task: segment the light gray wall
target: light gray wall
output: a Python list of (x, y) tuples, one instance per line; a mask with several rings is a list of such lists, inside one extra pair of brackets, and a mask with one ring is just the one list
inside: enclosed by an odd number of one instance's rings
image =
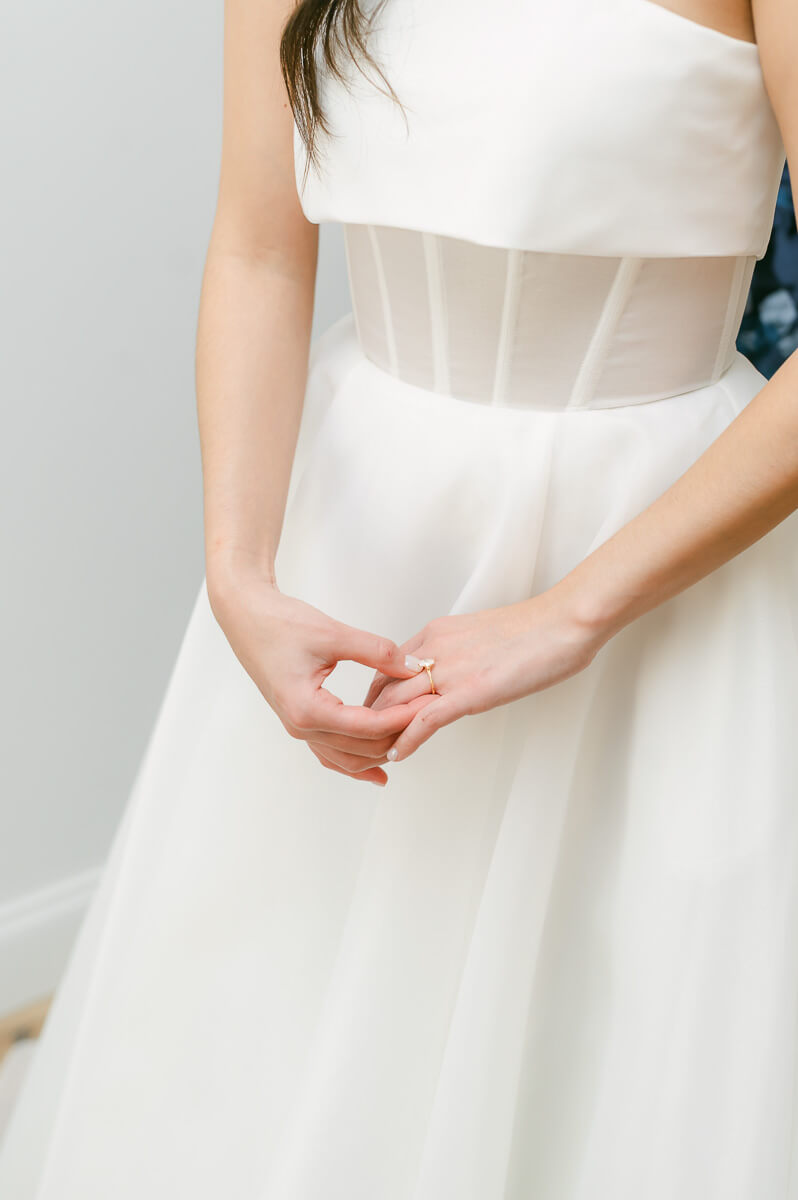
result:
[[(9, 0), (0, 14), (0, 530), (2, 698), (0, 702), (0, 973), (4, 925), (26, 910), (26, 899), (100, 865), (121, 813), (202, 576), (201, 492), (193, 388), (194, 335), (201, 274), (215, 200), (221, 117), (221, 0), (179, 0), (169, 6), (153, 0), (122, 5), (44, 0)], [(314, 334), (349, 307), (340, 228), (324, 226)]]

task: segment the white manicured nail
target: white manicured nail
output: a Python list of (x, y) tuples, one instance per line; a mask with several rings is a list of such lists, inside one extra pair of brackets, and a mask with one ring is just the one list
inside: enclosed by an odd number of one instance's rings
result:
[(395, 761), (398, 755), (398, 751), (395, 747), (391, 747), (386, 753), (386, 757), (391, 761)]
[(405, 665), (407, 669), (417, 672), (421, 669), (421, 660), (415, 656), (408, 653), (405, 657)]

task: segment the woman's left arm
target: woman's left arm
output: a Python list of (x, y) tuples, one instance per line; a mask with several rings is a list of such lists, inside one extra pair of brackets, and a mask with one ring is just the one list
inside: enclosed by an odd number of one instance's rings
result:
[[(438, 659), (433, 674), (441, 694), (433, 696), (399, 735), (388, 755), (392, 761), (406, 758), (436, 730), (463, 715), (482, 711), (543, 689), (585, 668), (604, 644), (626, 625), (694, 584), (753, 544), (798, 508), (798, 350), (792, 354), (715, 441), (669, 489), (590, 554), (548, 591), (510, 606), (434, 619), (402, 648), (418, 656)], [(792, 176), (798, 182), (798, 73), (793, 72), (798, 53), (798, 9), (792, 0), (752, 0), (764, 80), (780, 127)], [(430, 687), (423, 669), (418, 680), (389, 681), (376, 677), (365, 703), (398, 703)]]
[[(717, 439), (666, 492), (575, 568), (561, 583), (562, 593), (601, 642), (637, 617), (690, 586), (761, 538), (798, 507), (798, 352), (794, 352)], [(798, 200), (798, 76), (794, 68), (798, 53), (798, 7), (790, 0), (751, 0), (764, 81), (780, 127)]]

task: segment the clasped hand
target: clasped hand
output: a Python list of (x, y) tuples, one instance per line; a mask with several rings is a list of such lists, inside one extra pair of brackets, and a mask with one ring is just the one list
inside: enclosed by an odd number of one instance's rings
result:
[(593, 632), (567, 616), (553, 591), (511, 605), (433, 619), (416, 635), (400, 646), (400, 653), (435, 660), (433, 675), (437, 693), (431, 693), (428, 673), (423, 669), (408, 679), (390, 678), (385, 672), (377, 671), (363, 702), (372, 709), (424, 703), (408, 717), (408, 722), (392, 745), (389, 761), (397, 762), (409, 756), (437, 730), (463, 716), (486, 711), (551, 686), (589, 666), (603, 641)]
[[(384, 785), (388, 777), (381, 764), (405, 760), (437, 730), (463, 716), (483, 712), (553, 685), (587, 667), (605, 640), (572, 618), (555, 589), (512, 605), (435, 618), (402, 645), (328, 617), (314, 606), (281, 593), (274, 583), (254, 579), (212, 599), (213, 611), (236, 655), (292, 737), (303, 739), (324, 766), (356, 779)], [(362, 705), (348, 705), (323, 685), (339, 661), (352, 660), (376, 669)], [(405, 663), (405, 654), (434, 659), (435, 694), (431, 692), (427, 672), (410, 669)]]

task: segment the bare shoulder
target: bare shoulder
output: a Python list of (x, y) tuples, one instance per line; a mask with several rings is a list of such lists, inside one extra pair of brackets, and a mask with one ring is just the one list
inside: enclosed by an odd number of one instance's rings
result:
[(648, 0), (647, 2), (656, 3), (696, 23), (708, 26), (720, 32), (743, 41), (756, 42), (756, 35), (752, 0)]
[[(795, 70), (795, 63), (798, 56), (798, 6), (794, 0), (752, 0), (753, 12), (764, 82), (781, 132), (791, 178), (798, 181), (798, 74)], [(798, 200), (798, 187), (794, 192)]]

